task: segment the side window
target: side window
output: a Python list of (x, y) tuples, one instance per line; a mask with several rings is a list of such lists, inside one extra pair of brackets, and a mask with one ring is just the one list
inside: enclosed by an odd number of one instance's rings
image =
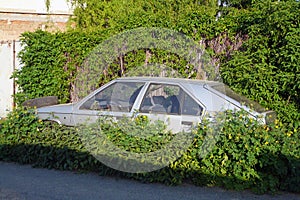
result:
[(145, 83), (127, 82), (117, 82), (113, 84), (102, 90), (83, 103), (79, 109), (84, 110), (92, 110), (109, 111), (130, 112), (131, 109), (138, 95), (144, 84)]
[(181, 90), (179, 86), (174, 85), (162, 84), (151, 84), (149, 87), (143, 100), (140, 107), (140, 112), (143, 113), (158, 113), (175, 114), (179, 114), (180, 112), (180, 102), (179, 98), (180, 90)]
[(184, 96), (183, 101), (182, 113), (183, 115), (187, 115), (200, 116), (202, 114), (203, 108), (191, 97), (186, 93), (184, 91), (183, 98)]
[(186, 115), (199, 116), (202, 114), (203, 108), (191, 97), (178, 86), (177, 85), (161, 84), (151, 84), (148, 89), (140, 107), (140, 113), (160, 113), (171, 114), (180, 115), (178, 114)]

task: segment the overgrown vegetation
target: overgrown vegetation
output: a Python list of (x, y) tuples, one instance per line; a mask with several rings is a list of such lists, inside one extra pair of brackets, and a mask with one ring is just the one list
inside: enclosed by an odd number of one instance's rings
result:
[[(300, 28), (299, 15), (299, 2), (293, 0), (281, 1), (239, 1), (230, 1), (231, 7), (218, 7), (216, 1), (191, 2), (170, 0), (164, 1), (147, 2), (142, 0), (133, 2), (115, 0), (111, 1), (73, 0), (74, 5), (78, 5), (75, 10), (75, 16), (76, 28), (63, 33), (51, 33), (40, 31), (23, 34), (22, 41), (25, 49), (19, 54), (24, 67), (14, 74), (21, 91), (16, 95), (17, 102), (21, 103), (25, 100), (37, 97), (54, 95), (59, 97), (60, 102), (76, 101), (78, 98), (74, 92), (76, 86), (74, 81), (83, 61), (92, 49), (104, 40), (120, 32), (138, 27), (161, 27), (173, 29), (183, 33), (192, 38), (198, 43), (204, 44), (206, 51), (211, 53), (212, 57), (210, 64), (214, 64), (216, 70), (220, 69), (224, 82), (239, 92), (271, 109), (276, 110), (280, 119), (292, 126), (298, 127), (300, 119), (299, 110), (300, 71), (299, 50), (300, 42), (299, 33)], [(112, 77), (119, 76), (129, 70), (147, 63), (160, 63), (174, 68), (182, 74), (186, 73), (189, 64), (177, 58), (166, 60), (169, 54), (162, 51), (154, 51), (146, 49), (141, 49), (116, 58), (115, 62), (111, 64)], [(216, 21), (217, 14), (221, 14)]]
[[(285, 190), (299, 192), (300, 176), (300, 139), (297, 130), (289, 130), (281, 123), (277, 121), (273, 125), (263, 126), (252, 120), (245, 117), (243, 112), (235, 113), (230, 112), (226, 113), (226, 119), (221, 132), (216, 135), (216, 142), (207, 154), (203, 154), (203, 144), (211, 126), (207, 123), (202, 124), (195, 133), (193, 142), (182, 157), (161, 170), (148, 173), (133, 174), (117, 171), (107, 167), (94, 158), (85, 148), (79, 131), (72, 127), (59, 126), (54, 124), (50, 125), (37, 119), (31, 111), (21, 109), (17, 109), (9, 115), (0, 130), (0, 160), (16, 162), (40, 167), (79, 171), (93, 171), (105, 175), (115, 175), (138, 179), (145, 182), (159, 182), (169, 184), (179, 184), (185, 181), (191, 182), (197, 185), (216, 185), (231, 189), (251, 189), (260, 193), (270, 191)], [(110, 126), (110, 129), (102, 129), (104, 134), (118, 144), (119, 148), (136, 152), (140, 152), (152, 150), (156, 151), (157, 145), (162, 145), (155, 135), (142, 140), (135, 140), (135, 136), (131, 136), (126, 133), (120, 134), (120, 128), (113, 128), (111, 122), (102, 123), (102, 127)], [(162, 131), (162, 127), (159, 123), (150, 125), (147, 119), (141, 117), (133, 121), (131, 125), (143, 127), (141, 131), (151, 128)], [(154, 145), (148, 143), (151, 139)], [(171, 137), (166, 138), (172, 142)]]
[[(99, 44), (106, 39), (118, 33), (138, 27), (160, 27), (172, 29), (185, 34), (204, 46), (212, 56), (211, 64), (215, 64), (215, 69), (220, 69), (221, 75), (225, 83), (238, 92), (277, 112), (279, 119), (275, 124), (268, 126), (261, 126), (252, 121), (240, 119), (239, 114), (228, 113), (228, 119), (216, 145), (206, 157), (200, 159), (199, 152), (208, 126), (203, 125), (195, 136), (195, 141), (189, 150), (178, 160), (162, 170), (146, 174), (126, 174), (107, 168), (86, 152), (75, 129), (66, 127), (50, 126), (40, 121), (27, 111), (20, 108), (12, 113), (0, 124), (0, 160), (13, 161), (44, 167), (69, 170), (90, 170), (106, 174), (116, 174), (148, 181), (156, 181), (176, 184), (188, 179), (199, 185), (216, 185), (238, 189), (251, 188), (260, 192), (279, 190), (299, 191), (300, 175), (299, 129), (300, 125), (300, 59), (300, 2), (293, 0), (278, 1), (274, 0), (260, 0), (244, 1), (238, 0), (224, 1), (228, 6), (218, 6), (217, 1), (180, 1), (174, 0), (156, 1), (131, 0), (125, 1), (71, 0), (77, 7), (71, 20), (77, 24), (75, 28), (63, 33), (51, 33), (40, 30), (22, 35), (22, 41), (24, 48), (19, 55), (24, 66), (13, 75), (20, 89), (15, 97), (18, 104), (32, 98), (53, 95), (58, 96), (61, 103), (76, 101), (78, 97), (74, 94), (76, 77), (86, 56)], [(147, 63), (161, 63), (174, 68), (184, 76), (189, 63), (167, 52), (148, 49), (141, 49), (121, 56), (112, 63), (110, 78), (118, 76), (129, 70)], [(127, 140), (120, 132), (107, 132), (115, 139), (125, 144)], [(140, 148), (137, 144), (134, 148)]]
[(244, 42), (241, 50), (235, 52), (221, 64), (222, 76), (225, 82), (241, 93), (259, 102), (265, 106), (278, 112), (280, 119), (296, 127), (300, 126), (300, 97), (299, 93), (300, 89), (300, 60), (297, 59), (300, 55), (299, 49), (300, 45), (300, 13), (297, 11), (300, 7), (300, 3), (295, 1), (266, 1), (258, 2), (248, 12), (234, 18), (238, 20), (241, 25), (241, 31), (248, 35), (248, 39)]

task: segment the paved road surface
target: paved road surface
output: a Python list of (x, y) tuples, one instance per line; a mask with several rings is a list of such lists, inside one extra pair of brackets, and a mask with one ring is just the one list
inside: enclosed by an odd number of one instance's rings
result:
[(137, 181), (99, 176), (96, 174), (76, 174), (71, 172), (42, 169), (33, 168), (27, 165), (22, 165), (0, 162), (0, 200), (17, 200), (21, 199), (38, 200), (86, 199), (121, 200), (154, 200), (158, 199), (169, 200), (174, 200), (178, 199), (182, 200), (189, 199), (201, 200), (228, 199), (237, 200), (241, 199), (255, 200), (259, 199), (276, 200), (285, 200), (300, 199), (300, 194), (290, 194), (284, 193), (276, 196), (266, 195), (256, 195), (246, 191), (240, 192), (232, 191), (228, 191), (218, 188), (196, 187), (192, 185), (185, 184), (180, 186), (168, 186), (160, 184), (144, 184)]

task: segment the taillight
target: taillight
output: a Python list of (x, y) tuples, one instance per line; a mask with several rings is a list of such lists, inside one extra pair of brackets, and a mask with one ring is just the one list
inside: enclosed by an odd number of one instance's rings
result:
[(266, 112), (265, 116), (265, 120), (266, 124), (270, 124), (275, 122), (275, 120), (277, 117), (277, 115), (275, 111), (269, 111), (267, 112)]

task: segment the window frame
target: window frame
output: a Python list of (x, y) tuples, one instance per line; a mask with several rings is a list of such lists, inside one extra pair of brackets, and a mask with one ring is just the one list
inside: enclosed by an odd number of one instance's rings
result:
[[(141, 92), (146, 85), (148, 83), (144, 81), (126, 81), (122, 80), (118, 81), (118, 80), (116, 81), (112, 81), (110, 84), (106, 85), (103, 86), (92, 92), (79, 102), (78, 107), (77, 105), (77, 110), (81, 111), (85, 111), (102, 112), (118, 112), (131, 113), (134, 108), (133, 108), (135, 103), (137, 102), (138, 98), (141, 94)], [(135, 98), (134, 102), (133, 102), (128, 111), (107, 110), (103, 110), (99, 109), (100, 110), (95, 109), (91, 109), (83, 108), (82, 107), (86, 102), (94, 98), (95, 100), (96, 95), (110, 88), (111, 87), (116, 87), (113, 85), (120, 84), (125, 84), (127, 83), (133, 83), (140, 84), (140, 86), (135, 89), (131, 95), (133, 95), (136, 90), (140, 88), (140, 90)], [(128, 102), (130, 99), (129, 97)]]
[[(162, 114), (178, 116), (184, 116), (201, 117), (203, 116), (206, 110), (206, 108), (202, 102), (200, 101), (193, 95), (181, 84), (172, 83), (160, 82), (149, 82), (145, 89), (145, 91), (141, 100), (140, 104), (138, 108), (138, 112), (142, 114), (144, 113), (151, 114)], [(178, 113), (158, 112), (146, 112), (141, 110), (142, 105), (144, 101), (151, 86), (152, 85), (166, 85), (175, 86), (179, 87), (179, 92), (178, 96), (176, 95), (180, 105), (180, 108)], [(202, 109), (200, 115), (183, 114), (183, 107), (185, 99), (184, 96), (185, 94), (189, 96), (198, 106)]]

